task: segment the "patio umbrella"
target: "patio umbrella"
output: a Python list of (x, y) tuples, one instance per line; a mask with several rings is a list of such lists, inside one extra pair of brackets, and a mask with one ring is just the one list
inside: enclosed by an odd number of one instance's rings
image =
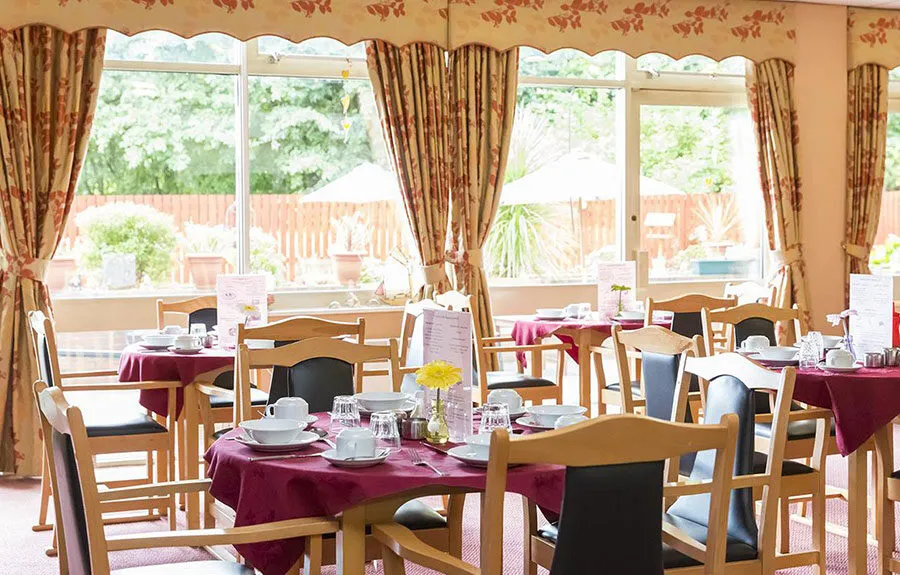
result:
[[(501, 198), (501, 204), (513, 205), (527, 204), (567, 203), (579, 200), (612, 199), (618, 197), (621, 186), (621, 176), (619, 167), (601, 159), (597, 155), (575, 154), (567, 154), (558, 160), (504, 186)], [(642, 196), (683, 195), (681, 190), (663, 182), (642, 176), (640, 180), (640, 192)]]
[(366, 162), (358, 166), (346, 174), (302, 198), (302, 202), (359, 203), (360, 204), (381, 201), (402, 201), (396, 177), (393, 172), (371, 163)]

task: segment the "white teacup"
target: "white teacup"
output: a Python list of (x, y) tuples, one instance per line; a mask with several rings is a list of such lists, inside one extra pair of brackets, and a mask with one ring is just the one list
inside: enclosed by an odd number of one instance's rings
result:
[(337, 435), (335, 444), (337, 457), (341, 459), (368, 457), (375, 457), (376, 445), (375, 438), (371, 430), (367, 428), (358, 427), (356, 428), (345, 428)]
[(262, 444), (283, 444), (291, 441), (300, 433), (301, 428), (296, 421), (269, 419), (261, 419), (240, 422), (239, 427), (245, 431), (252, 439)]
[(756, 351), (770, 347), (769, 339), (765, 336), (761, 335), (750, 335), (741, 343), (741, 349), (744, 351)]
[(183, 335), (179, 335), (175, 336), (173, 344), (175, 348), (180, 349), (193, 349), (199, 347), (199, 340), (197, 336), (188, 334)]
[(510, 414), (520, 414), (523, 410), (523, 399), (514, 389), (498, 389), (492, 391), (488, 394), (487, 403), (496, 404), (506, 404)]
[(299, 421), (302, 429), (306, 429), (309, 405), (303, 398), (295, 397), (285, 397), (278, 399), (276, 403), (267, 406), (265, 412), (266, 417), (273, 417), (277, 419), (284, 419)]
[(488, 433), (476, 434), (465, 437), (465, 442), (472, 450), (477, 457), (487, 459), (489, 456), (490, 448), (491, 434)]
[(825, 362), (827, 367), (842, 368), (848, 368), (853, 366), (854, 362), (853, 355), (848, 351), (840, 348), (827, 351)]
[(184, 328), (178, 325), (166, 325), (162, 331), (168, 335), (179, 335), (184, 333)]
[(557, 419), (554, 425), (554, 429), (558, 429), (586, 421), (590, 418), (583, 415), (564, 415)]

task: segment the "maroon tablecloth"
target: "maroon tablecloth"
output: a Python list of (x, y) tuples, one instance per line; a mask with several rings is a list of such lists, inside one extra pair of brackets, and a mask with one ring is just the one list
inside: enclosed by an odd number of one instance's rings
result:
[[(167, 351), (149, 351), (137, 344), (131, 344), (122, 351), (118, 372), (120, 382), (135, 382), (156, 380), (169, 381), (179, 381), (184, 385), (192, 384), (200, 374), (234, 364), (234, 350), (219, 348), (205, 349), (195, 355), (180, 355)], [(139, 401), (142, 406), (162, 416), (168, 416), (167, 390), (162, 389), (157, 390), (142, 390)], [(180, 414), (183, 402), (183, 389), (177, 389), (176, 415)]]
[[(567, 352), (572, 359), (577, 362), (579, 358), (577, 342), (569, 334), (557, 333), (559, 329), (574, 330), (588, 329), (597, 331), (607, 336), (611, 334), (612, 326), (616, 323), (607, 319), (601, 320), (563, 320), (559, 321), (531, 319), (529, 320), (517, 320), (512, 328), (511, 336), (517, 345), (532, 345), (539, 339), (552, 335), (564, 343), (571, 344), (571, 348)], [(642, 321), (620, 323), (623, 329), (628, 330), (643, 327)], [(517, 352), (517, 359), (523, 367), (527, 367), (527, 360), (524, 352)], [(653, 322), (657, 325), (668, 327), (672, 324), (667, 320), (666, 322)]]
[(798, 371), (794, 394), (796, 400), (818, 407), (830, 409), (834, 415), (837, 445), (844, 456), (849, 455), (863, 444), (879, 430), (900, 414), (900, 368), (868, 369), (864, 368), (856, 372), (840, 374), (814, 369), (806, 369)]
[[(414, 466), (405, 453), (392, 453), (384, 464), (364, 469), (346, 469), (333, 466), (321, 458), (308, 458), (253, 462), (248, 461), (248, 456), (261, 455), (238, 443), (222, 438), (215, 442), (205, 455), (212, 484), (210, 491), (215, 498), (236, 511), (235, 525), (240, 526), (307, 517), (332, 516), (365, 501), (432, 485), (440, 485), (484, 490), (486, 470), (467, 466), (453, 458), (422, 446), (416, 441), (404, 441), (404, 448), (416, 449), (422, 457), (448, 475), (440, 478), (425, 466)], [(564, 469), (548, 465), (528, 465), (509, 469), (507, 490), (526, 496), (542, 507), (558, 513), (561, 504), (564, 482)], [(293, 539), (267, 543), (237, 546), (237, 550), (265, 575), (283, 575), (303, 553), (303, 539)], [(320, 441), (306, 449), (309, 453), (329, 449)], [(327, 414), (318, 414), (321, 427), (327, 426), (329, 421)], [(226, 437), (241, 433), (236, 430), (229, 433)]]

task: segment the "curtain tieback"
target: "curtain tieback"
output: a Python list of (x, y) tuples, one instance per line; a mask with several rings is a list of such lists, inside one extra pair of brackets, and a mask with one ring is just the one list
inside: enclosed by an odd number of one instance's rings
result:
[(434, 264), (419, 266), (424, 276), (425, 282), (428, 284), (435, 285), (442, 281), (447, 279), (445, 266), (444, 262), (440, 262)]
[(43, 282), (47, 275), (51, 261), (50, 259), (33, 258), (21, 256), (14, 256), (4, 253), (0, 255), (0, 272), (22, 278)]
[(778, 268), (788, 267), (793, 264), (801, 262), (802, 254), (799, 244), (790, 248), (783, 250), (775, 250), (770, 253), (773, 259), (774, 266)]
[(867, 261), (868, 259), (871, 248), (865, 245), (849, 244), (846, 242), (842, 242), (842, 247), (849, 256), (857, 259)]

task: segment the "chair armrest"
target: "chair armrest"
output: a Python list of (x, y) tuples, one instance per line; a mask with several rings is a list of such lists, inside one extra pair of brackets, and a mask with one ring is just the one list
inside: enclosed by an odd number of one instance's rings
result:
[(125, 391), (180, 388), (182, 385), (180, 381), (152, 381), (132, 382), (118, 382), (87, 384), (69, 384), (60, 387), (65, 391), (71, 392), (78, 391)]
[(144, 533), (124, 536), (107, 536), (107, 546), (109, 551), (165, 547), (194, 547), (247, 544), (325, 534), (336, 533), (339, 522), (323, 518), (305, 518), (234, 528), (194, 530)]
[(481, 351), (485, 353), (498, 354), (498, 353), (517, 352), (545, 351), (550, 350), (560, 350), (565, 351), (571, 348), (571, 344), (561, 343), (557, 343), (555, 344), (543, 344), (521, 345), (511, 346), (483, 347)]
[(406, 367), (400, 367), (399, 369), (399, 373), (406, 375), (404, 374), (414, 373), (418, 371), (421, 367), (422, 366), (410, 366)]
[(516, 340), (511, 336), (496, 336), (492, 337), (486, 337), (482, 338), (482, 342), (488, 344), (498, 343), (505, 342), (512, 342)]
[(104, 489), (98, 492), (100, 502), (106, 501), (129, 499), (145, 497), (172, 495), (178, 493), (197, 493), (207, 491), (211, 484), (211, 480), (207, 479), (194, 480), (174, 482), (168, 482), (128, 487)]
[(118, 377), (118, 371), (114, 370), (97, 370), (99, 371), (69, 372), (60, 374), (61, 379), (84, 378), (105, 377), (109, 377), (113, 376)]
[(234, 390), (230, 389), (222, 388), (212, 385), (195, 383), (193, 388), (203, 395), (231, 398), (234, 398)]
[(679, 552), (690, 557), (695, 560), (703, 563), (707, 563), (707, 549), (705, 545), (694, 539), (673, 525), (663, 522), (662, 527), (662, 537), (663, 543), (667, 544)]
[[(789, 411), (788, 416), (789, 421), (800, 421), (818, 419), (829, 419), (834, 416), (830, 410), (822, 408), (809, 408), (801, 410)], [(755, 423), (771, 423), (773, 420), (773, 414), (769, 413), (764, 413), (755, 415)]]
[(480, 569), (462, 560), (428, 545), (420, 539), (409, 529), (397, 523), (372, 525), (372, 533), (379, 542), (397, 555), (418, 565), (449, 575), (480, 575)]
[(697, 480), (683, 479), (676, 482), (664, 483), (664, 497), (668, 498), (709, 493), (712, 487), (712, 480)]

